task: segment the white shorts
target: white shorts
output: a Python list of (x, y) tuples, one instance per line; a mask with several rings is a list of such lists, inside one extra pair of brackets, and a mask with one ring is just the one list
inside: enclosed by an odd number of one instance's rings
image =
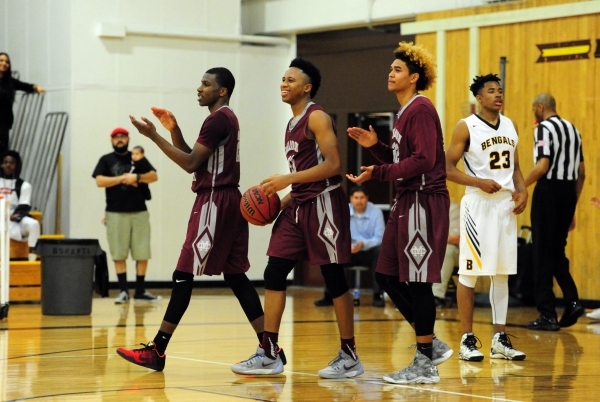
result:
[(503, 191), (493, 194), (489, 194), (479, 191), (463, 195), (460, 210), (460, 241), (459, 274), (464, 275), (489, 276), (499, 274), (505, 274), (509, 275), (517, 273), (517, 222), (516, 217), (512, 212), (515, 203), (511, 200), (511, 192)]

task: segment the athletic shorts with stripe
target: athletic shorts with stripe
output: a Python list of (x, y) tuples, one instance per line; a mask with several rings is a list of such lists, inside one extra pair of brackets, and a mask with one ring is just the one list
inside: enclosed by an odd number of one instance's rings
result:
[(517, 274), (517, 222), (516, 217), (512, 212), (514, 205), (510, 191), (502, 191), (492, 194), (488, 194), (482, 191), (477, 191), (464, 195), (461, 202), (460, 215), (460, 241), (459, 274), (466, 275), (488, 276), (499, 274)]
[(351, 251), (350, 216), (347, 196), (340, 186), (330, 191), (323, 193), (312, 199), (301, 204), (297, 204), (293, 198), (290, 203), (280, 214), (273, 227), (270, 242), (267, 253), (268, 256), (283, 258), (297, 261), (302, 260), (307, 260), (313, 265), (324, 265), (333, 263), (344, 264), (351, 262)]
[(440, 193), (430, 194), (419, 192), (405, 192), (392, 206), (383, 236), (379, 260), (375, 271), (386, 275), (399, 276), (400, 282), (416, 282), (439, 283), (441, 279), (441, 269), (445, 254), (449, 230), (449, 211), (450, 201), (447, 193)]
[(189, 219), (186, 238), (182, 248), (176, 269), (180, 271), (200, 275), (237, 274), (247, 272), (250, 266), (248, 259), (248, 245), (249, 235), (248, 222), (241, 216), (240, 205), (241, 193), (237, 187), (223, 187), (197, 193), (196, 199)]

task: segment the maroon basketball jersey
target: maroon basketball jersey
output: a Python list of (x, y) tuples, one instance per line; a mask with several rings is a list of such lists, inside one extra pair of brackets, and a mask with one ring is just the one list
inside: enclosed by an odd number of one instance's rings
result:
[(395, 119), (392, 137), (391, 148), (381, 143), (369, 149), (378, 159), (387, 164), (374, 167), (372, 177), (381, 180), (393, 180), (398, 198), (406, 191), (421, 191), (425, 193), (447, 193), (445, 164), (444, 141), (439, 117), (433, 105), (429, 99), (421, 95), (417, 95), (400, 110)]
[(239, 124), (236, 116), (229, 106), (224, 106), (219, 109), (207, 117), (203, 124), (198, 137), (197, 142), (213, 150), (213, 152), (205, 162), (195, 171), (193, 176), (192, 191), (197, 192), (203, 189), (227, 186), (239, 186), (240, 172), (239, 147)]
[[(325, 161), (316, 140), (307, 137), (309, 117), (312, 112), (316, 110), (323, 110), (322, 107), (311, 102), (294, 125), (294, 119), (290, 120), (286, 129), (285, 138), (285, 150), (291, 174), (292, 173), (309, 169)], [(341, 175), (336, 175), (322, 181), (307, 183), (296, 183), (292, 184), (291, 196), (300, 204), (319, 195), (329, 188), (332, 188), (340, 184), (342, 179)]]

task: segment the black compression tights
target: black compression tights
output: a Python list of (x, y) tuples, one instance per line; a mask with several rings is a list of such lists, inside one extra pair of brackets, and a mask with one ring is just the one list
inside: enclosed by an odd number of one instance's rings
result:
[(432, 291), (432, 284), (419, 282), (400, 282), (399, 277), (376, 273), (377, 282), (392, 300), (397, 308), (409, 323), (414, 323), (416, 336), (424, 336), (433, 334), (436, 315), (435, 300)]

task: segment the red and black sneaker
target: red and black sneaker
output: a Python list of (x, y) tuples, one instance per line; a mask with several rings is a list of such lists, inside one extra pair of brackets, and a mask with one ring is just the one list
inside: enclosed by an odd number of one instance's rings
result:
[(117, 348), (117, 353), (126, 360), (135, 364), (158, 371), (162, 371), (165, 365), (166, 355), (161, 355), (157, 352), (156, 347), (152, 341), (151, 341), (146, 344), (140, 344), (145, 347), (138, 349)]

